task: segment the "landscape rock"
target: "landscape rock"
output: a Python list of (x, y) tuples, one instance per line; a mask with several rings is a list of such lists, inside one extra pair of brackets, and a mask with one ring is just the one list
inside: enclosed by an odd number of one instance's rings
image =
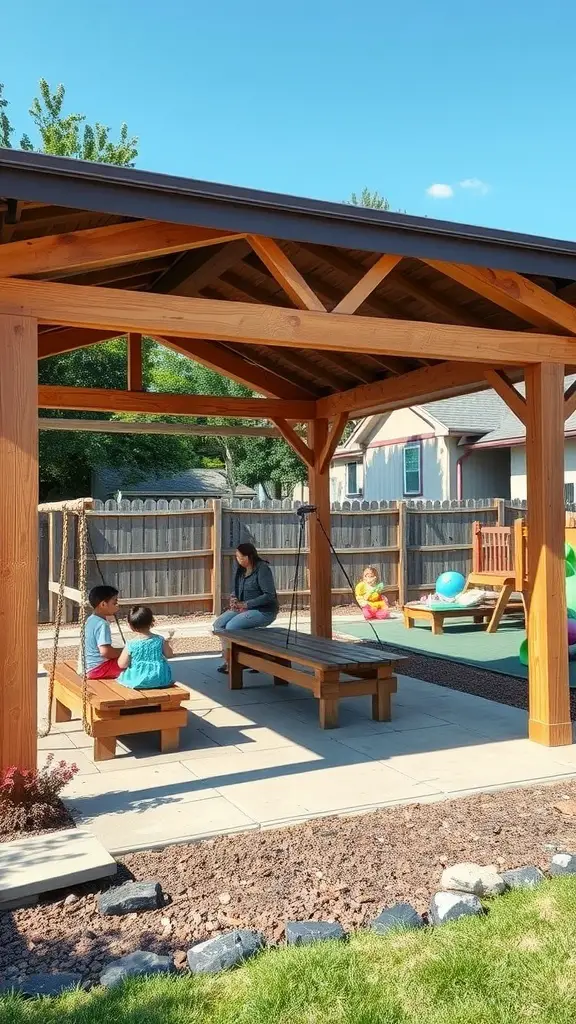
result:
[(188, 967), (193, 974), (209, 974), (216, 973), (230, 969), (241, 964), (262, 950), (266, 944), (264, 936), (259, 932), (247, 929), (237, 929), (228, 933), (196, 943), (188, 951), (187, 955)]
[(285, 929), (286, 941), (288, 945), (305, 945), (316, 942), (331, 940), (341, 940), (345, 938), (345, 932), (341, 924), (337, 922), (311, 921), (292, 921), (287, 923)]
[(542, 882), (545, 877), (541, 869), (536, 866), (527, 866), (503, 872), (502, 877), (508, 888), (512, 889), (525, 888), (533, 888)]
[(483, 914), (482, 904), (476, 895), (459, 892), (444, 891), (436, 893), (432, 899), (430, 909), (430, 917), (433, 924), (438, 925), (453, 921), (465, 916), (473, 916)]
[(441, 878), (441, 885), (444, 890), (455, 890), (459, 892), (470, 893), (479, 897), (500, 895), (506, 890), (506, 884), (502, 877), (496, 870), (494, 866), (484, 867), (477, 864), (467, 862), (454, 865), (445, 869)]
[(370, 926), (371, 930), (382, 935), (392, 930), (401, 928), (410, 929), (423, 927), (424, 923), (422, 918), (410, 904), (406, 903), (395, 903), (397, 904), (383, 910), (372, 922)]
[(137, 950), (110, 963), (101, 974), (99, 983), (104, 987), (111, 987), (120, 983), (130, 976), (147, 975), (161, 973), (168, 973), (174, 970), (174, 964), (171, 956), (161, 956), (149, 951)]
[(557, 876), (572, 874), (576, 874), (576, 855), (564, 852), (560, 852), (553, 855), (550, 863), (549, 870), (550, 875)]
[(57, 973), (51, 974), (44, 973), (28, 976), (19, 981), (6, 982), (0, 985), (0, 993), (5, 993), (13, 991), (30, 998), (42, 996), (57, 996), (67, 990), (73, 989), (81, 985), (83, 981), (82, 975), (74, 973)]
[(154, 882), (128, 882), (120, 886), (114, 887), (100, 894), (98, 898), (98, 907), (101, 914), (106, 915), (122, 915), (134, 913), (138, 911), (146, 911), (158, 909), (163, 905), (163, 895), (160, 883)]

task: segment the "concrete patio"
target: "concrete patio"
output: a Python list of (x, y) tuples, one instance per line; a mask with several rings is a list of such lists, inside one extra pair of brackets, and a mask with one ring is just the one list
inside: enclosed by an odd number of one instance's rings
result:
[[(79, 721), (54, 725), (50, 736), (38, 742), (41, 751), (52, 750), (58, 758), (76, 762), (80, 770), (64, 795), (84, 828), (92, 831), (112, 854), (224, 833), (286, 825), (320, 815), (354, 813), (401, 802), (439, 800), (476, 791), (576, 776), (576, 746), (548, 748), (528, 742), (526, 712), (408, 677), (401, 677), (390, 724), (371, 721), (369, 697), (342, 701), (339, 730), (319, 730), (317, 701), (295, 685), (276, 689), (268, 677), (245, 673), (245, 690), (229, 692), (226, 678), (215, 671), (221, 660), (212, 653), (174, 659), (175, 677), (190, 688), (189, 723), (183, 732), (180, 752), (159, 755), (154, 734), (129, 737), (114, 760), (94, 763), (91, 739), (84, 734)], [(46, 677), (39, 679), (42, 715), (46, 707)]]

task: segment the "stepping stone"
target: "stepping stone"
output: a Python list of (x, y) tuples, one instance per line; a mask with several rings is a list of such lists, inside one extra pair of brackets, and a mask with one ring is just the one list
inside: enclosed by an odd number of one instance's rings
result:
[(245, 929), (240, 929), (197, 943), (189, 949), (187, 955), (188, 967), (193, 974), (207, 974), (216, 973), (230, 969), (241, 964), (261, 951), (265, 948), (266, 941), (263, 935), (256, 931)]
[(527, 866), (510, 870), (502, 873), (502, 877), (508, 888), (513, 889), (530, 888), (534, 888), (543, 881), (545, 877), (543, 871), (536, 866)]
[(576, 855), (562, 852), (553, 855), (549, 868), (550, 875), (555, 876), (567, 875), (576, 873)]
[(483, 914), (483, 907), (478, 897), (472, 894), (457, 892), (437, 892), (432, 899), (430, 910), (430, 916), (433, 924), (438, 925), (453, 921), (465, 916), (477, 916)]
[(0, 892), (3, 903), (18, 901), (54, 890), (73, 887), (81, 883), (112, 876), (117, 873), (117, 863), (94, 836), (82, 830), (73, 828), (47, 834), (35, 835), (0, 845)]
[(169, 973), (175, 970), (172, 958), (141, 950), (137, 950), (110, 963), (101, 974), (99, 983), (104, 987), (111, 987), (120, 983), (130, 976), (147, 975), (162, 973)]
[(83, 979), (82, 975), (71, 973), (57, 973), (53, 974), (44, 974), (30, 975), (19, 981), (6, 982), (0, 985), (0, 993), (15, 992), (30, 998), (44, 996), (59, 996), (62, 992), (81, 986)]
[(301, 921), (299, 922), (287, 922), (285, 931), (287, 944), (300, 946), (322, 941), (335, 940), (341, 940), (345, 938), (345, 932), (342, 926), (337, 922), (307, 921)]
[(424, 926), (424, 922), (422, 918), (410, 904), (404, 903), (398, 903), (389, 908), (385, 908), (376, 919), (371, 922), (370, 929), (378, 934), (382, 935), (396, 929), (409, 929), (420, 928)]
[(485, 867), (472, 863), (460, 863), (444, 869), (441, 879), (441, 888), (448, 891), (454, 890), (467, 893), (471, 893), (479, 897), (500, 895), (505, 891), (506, 885), (501, 876), (493, 866)]
[(120, 886), (114, 887), (100, 894), (98, 898), (98, 909), (102, 915), (123, 915), (140, 911), (156, 910), (163, 906), (163, 895), (160, 883), (154, 882), (128, 882)]

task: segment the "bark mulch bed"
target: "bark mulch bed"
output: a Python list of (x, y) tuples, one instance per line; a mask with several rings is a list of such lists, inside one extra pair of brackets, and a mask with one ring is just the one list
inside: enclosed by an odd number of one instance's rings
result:
[(68, 904), (63, 891), (35, 908), (0, 915), (0, 975), (10, 978), (46, 970), (74, 970), (94, 980), (108, 961), (138, 948), (174, 955), (176, 965), (184, 965), (184, 952), (192, 942), (238, 926), (261, 928), (271, 941), (281, 941), (287, 919), (338, 919), (347, 930), (366, 925), (385, 905), (407, 900), (424, 912), (446, 865), (470, 860), (506, 869), (532, 863), (545, 868), (555, 850), (576, 850), (576, 780), (552, 785), (477, 795), (443, 802), (390, 808), (360, 816), (317, 820), (286, 829), (221, 837), (194, 844), (125, 856), (116, 879), (159, 880), (170, 901), (162, 910), (123, 917), (101, 917), (96, 909), (97, 886), (79, 887)]

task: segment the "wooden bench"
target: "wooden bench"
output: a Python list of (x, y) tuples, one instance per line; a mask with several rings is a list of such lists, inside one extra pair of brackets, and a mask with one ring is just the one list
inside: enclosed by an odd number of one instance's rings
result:
[[(472, 618), (475, 624), (487, 623), (487, 631), (492, 633), (491, 627), (493, 623), (495, 609), (493, 605), (487, 605), (465, 608), (448, 605), (444, 608), (432, 608), (426, 605), (418, 603), (403, 605), (404, 626), (409, 629), (413, 628), (416, 620), (422, 620), (431, 624), (433, 635), (442, 635), (444, 631), (443, 627), (445, 619)], [(513, 604), (508, 603), (505, 610), (505, 614), (522, 614), (524, 610), (521, 601)]]
[(320, 726), (325, 729), (338, 727), (338, 701), (343, 698), (368, 695), (372, 696), (372, 718), (377, 721), (388, 721), (391, 717), (391, 695), (397, 691), (397, 681), (393, 671), (395, 662), (403, 660), (403, 656), (387, 653), (359, 644), (290, 632), (287, 646), (288, 630), (280, 628), (266, 628), (232, 632), (224, 631), (219, 633), (229, 650), (229, 689), (241, 689), (243, 685), (243, 669), (249, 668), (272, 675), (275, 685), (286, 685), (292, 683), (310, 690), (319, 701)]
[[(94, 739), (94, 761), (100, 761), (115, 758), (117, 737), (155, 731), (160, 731), (160, 748), (163, 753), (175, 751), (179, 746), (179, 730), (187, 724), (187, 710), (180, 705), (191, 696), (189, 690), (177, 683), (162, 689), (136, 690), (123, 686), (115, 680), (87, 680), (87, 716)], [(52, 712), (54, 722), (70, 721), (74, 714), (82, 716), (82, 679), (71, 662), (59, 662), (56, 667)], [(50, 666), (44, 666), (47, 672)]]

